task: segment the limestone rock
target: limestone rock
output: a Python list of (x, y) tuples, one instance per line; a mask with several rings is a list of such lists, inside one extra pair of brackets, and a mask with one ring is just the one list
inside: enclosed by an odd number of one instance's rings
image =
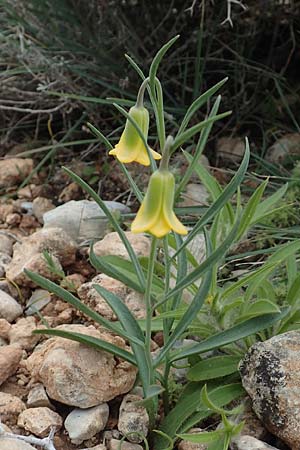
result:
[(99, 274), (89, 282), (83, 284), (78, 290), (78, 294), (82, 302), (109, 320), (117, 320), (116, 316), (103, 297), (94, 289), (93, 285), (98, 285), (106, 289), (119, 297), (128, 307), (137, 318), (145, 318), (146, 310), (142, 295), (130, 289), (123, 283), (104, 274)]
[(204, 185), (197, 183), (189, 183), (186, 187), (184, 192), (181, 195), (182, 200), (179, 204), (180, 207), (187, 207), (203, 205), (206, 206), (208, 205), (209, 194), (207, 190)]
[(0, 291), (0, 317), (7, 320), (7, 321), (11, 323), (12, 322), (18, 317), (22, 314), (23, 311), (22, 308), (16, 300), (11, 296), (5, 292), (1, 290)]
[(245, 435), (241, 435), (233, 440), (231, 444), (231, 446), (232, 450), (278, 450), (278, 449), (264, 442), (259, 440), (252, 436)]
[(12, 238), (2, 232), (0, 234), (0, 252), (3, 253), (4, 253), (10, 256), (12, 255), (13, 243), (14, 242)]
[(22, 348), (17, 345), (7, 345), (0, 348), (0, 386), (11, 376), (15, 373), (18, 368), (20, 362), (22, 357)]
[(1, 318), (0, 321), (0, 338), (1, 338), (8, 341), (9, 332), (11, 328), (11, 324), (5, 319)]
[(32, 172), (33, 168), (33, 160), (28, 158), (29, 159), (15, 158), (6, 159), (0, 160), (0, 188), (6, 188), (14, 185), (22, 181)]
[[(54, 337), (46, 341), (34, 351), (27, 361), (27, 366), (36, 382), (40, 382), (44, 385), (50, 398), (65, 404), (82, 408), (88, 408), (110, 400), (130, 390), (134, 383), (136, 375), (136, 368), (124, 361), (104, 351), (93, 348), (80, 343), (58, 337)], [(100, 338), (125, 349), (126, 348), (124, 340), (105, 331), (99, 331), (92, 327), (86, 327), (82, 325), (65, 325), (57, 328)]]
[(43, 197), (37, 197), (33, 199), (32, 208), (33, 214), (42, 225), (43, 223), (43, 216), (46, 212), (51, 210), (55, 208), (55, 206), (52, 202), (52, 201), (47, 198)]
[(22, 318), (18, 320), (16, 324), (12, 325), (12, 326), (9, 332), (9, 340), (10, 344), (18, 343), (23, 349), (28, 351), (33, 349), (39, 341), (41, 337), (40, 335), (32, 334), (35, 329), (37, 329), (36, 323), (34, 317), (30, 316), (31, 317)]
[(142, 442), (141, 437), (130, 433), (138, 433), (146, 437), (148, 433), (149, 423), (149, 418), (146, 409), (142, 406), (135, 404), (140, 401), (141, 401), (141, 397), (131, 394), (127, 394), (123, 399), (120, 408), (119, 413), (118, 428), (121, 433), (126, 436), (129, 441), (134, 443), (138, 443)]
[(216, 148), (217, 156), (222, 158), (224, 160), (231, 162), (238, 163), (242, 160), (245, 150), (245, 143), (243, 139), (239, 138), (225, 137), (221, 137), (223, 138), (218, 139), (216, 144)]
[(300, 153), (300, 133), (289, 133), (282, 137), (277, 140), (267, 151), (265, 156), (266, 160), (274, 164), (279, 164), (291, 160), (291, 158), (297, 156), (299, 157)]
[[(102, 256), (113, 255), (121, 257), (128, 260), (129, 258), (127, 251), (117, 232), (111, 232), (106, 235), (101, 241), (96, 242), (93, 248), (94, 252), (97, 256)], [(142, 234), (138, 234), (129, 231), (125, 232), (126, 236), (138, 257), (145, 257), (149, 256), (150, 250), (150, 242), (149, 238)]]
[(107, 447), (106, 446), (102, 444), (99, 444), (95, 446), (82, 449), (83, 450), (107, 450)]
[[(72, 200), (52, 210), (45, 213), (43, 217), (44, 223), (44, 229), (58, 227), (62, 229), (73, 239), (78, 242), (82, 242), (100, 238), (104, 236), (107, 231), (109, 222), (104, 213), (97, 204), (95, 201), (83, 200), (78, 201)], [(118, 202), (110, 202), (108, 201), (104, 204), (113, 212), (125, 213), (130, 212), (129, 208)]]
[(26, 409), (25, 405), (20, 398), (0, 391), (0, 415), (1, 421), (7, 425), (14, 425), (17, 423), (17, 419), (20, 413)]
[(36, 450), (36, 448), (29, 444), (21, 440), (16, 438), (17, 439), (3, 437), (2, 438), (0, 434), (0, 449), (3, 450)]
[(41, 289), (37, 289), (32, 292), (32, 293), (31, 297), (29, 299), (26, 304), (26, 308), (25, 313), (27, 315), (34, 315), (37, 311), (41, 311), (51, 300), (51, 295), (48, 291)]
[(143, 448), (141, 445), (129, 442), (124, 441), (121, 443), (121, 441), (113, 438), (108, 443), (108, 450), (143, 450)]
[(28, 286), (34, 286), (33, 282), (27, 278), (23, 271), (25, 268), (38, 273), (52, 280), (58, 277), (50, 271), (48, 265), (43, 256), (43, 251), (48, 251), (52, 256), (58, 268), (70, 266), (75, 261), (76, 251), (76, 243), (70, 238), (66, 232), (59, 228), (49, 228), (40, 230), (27, 237), (20, 243), (16, 243), (14, 246), (13, 258), (6, 272), (7, 278), (19, 285)]
[(31, 389), (28, 394), (27, 403), (27, 407), (29, 408), (42, 407), (46, 407), (51, 408), (52, 406), (47, 395), (44, 386), (39, 383), (34, 386)]
[(7, 254), (0, 251), (0, 278), (2, 278), (5, 276), (6, 270), (11, 261), (11, 257)]
[(240, 365), (240, 370), (243, 386), (251, 398), (253, 403), (253, 408), (255, 412), (269, 431), (284, 441), (293, 449), (300, 448), (300, 398), (298, 394), (300, 382), (300, 331), (291, 331), (274, 337), (264, 342), (259, 342), (253, 345), (248, 351)]
[(52, 428), (59, 430), (62, 426), (62, 419), (59, 414), (46, 407), (39, 407), (35, 408), (29, 408), (25, 410), (19, 415), (17, 425), (39, 437), (46, 437), (49, 433)]
[[(186, 440), (183, 440), (179, 442), (178, 446), (178, 450), (207, 450), (208, 446), (207, 444), (201, 443), (193, 443)], [(201, 433), (203, 430), (200, 428), (193, 428), (188, 432), (192, 434), (198, 433)]]
[(74, 409), (67, 417), (64, 424), (66, 430), (67, 430), (72, 443), (75, 444), (81, 444), (83, 441), (91, 438), (104, 429), (108, 419), (109, 413), (109, 408), (107, 402), (93, 407), (85, 409)]

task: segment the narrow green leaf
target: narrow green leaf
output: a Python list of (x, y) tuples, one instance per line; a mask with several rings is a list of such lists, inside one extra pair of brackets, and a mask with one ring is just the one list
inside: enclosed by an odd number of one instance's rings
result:
[(257, 223), (263, 219), (268, 215), (272, 214), (274, 209), (273, 206), (283, 197), (287, 190), (289, 184), (285, 184), (272, 195), (263, 201), (258, 206), (252, 219), (251, 224)]
[(224, 432), (225, 431), (219, 431), (215, 430), (217, 431), (205, 432), (205, 431), (198, 433), (178, 434), (177, 437), (178, 437), (189, 442), (196, 443), (209, 443), (219, 439), (223, 436)]
[(191, 272), (183, 279), (167, 294), (166, 299), (171, 297), (190, 285), (200, 278), (207, 271), (213, 267), (225, 254), (232, 244), (234, 242), (239, 225), (239, 221), (238, 220), (226, 238), (218, 248), (202, 263), (195, 269)]
[(263, 330), (274, 324), (286, 316), (289, 312), (289, 308), (283, 308), (281, 313), (269, 314), (258, 317), (252, 318), (221, 332), (210, 337), (202, 342), (181, 350), (175, 351), (171, 355), (170, 360), (173, 361), (179, 360), (189, 356), (205, 352), (216, 348), (220, 348), (226, 345), (239, 340)]
[(210, 125), (209, 124), (222, 119), (230, 115), (232, 111), (228, 111), (226, 112), (225, 112), (209, 118), (191, 127), (182, 133), (175, 139), (173, 144), (171, 150), (172, 153), (183, 144), (185, 143), (206, 126)]
[(182, 133), (186, 128), (188, 124), (192, 117), (202, 105), (208, 101), (212, 95), (213, 95), (227, 82), (228, 78), (229, 77), (226, 77), (215, 85), (202, 94), (191, 104), (186, 113), (183, 119), (177, 134), (176, 137)]
[[(195, 225), (192, 230), (179, 248), (175, 253), (172, 258), (175, 258), (192, 240), (203, 228), (207, 224), (211, 218), (215, 217), (221, 209), (228, 201), (232, 196), (242, 181), (247, 170), (248, 165), (250, 156), (248, 141), (246, 141), (246, 145), (244, 157), (238, 170), (232, 179), (223, 191), (217, 187), (219, 186), (215, 184), (215, 195), (214, 202), (212, 205), (204, 214)], [(184, 153), (189, 162), (191, 161), (192, 157), (185, 152)], [(233, 217), (233, 213), (232, 209), (229, 211), (229, 215)]]
[(231, 374), (237, 371), (238, 364), (241, 358), (240, 356), (233, 356), (227, 355), (225, 356), (218, 356), (205, 359), (199, 362), (195, 365), (188, 371), (187, 376), (188, 380), (193, 381), (203, 381), (221, 377)]
[[(60, 286), (36, 273), (29, 271), (25, 269), (24, 271), (27, 276), (36, 284), (40, 286), (44, 289), (54, 294), (73, 306), (79, 311), (80, 311), (97, 323), (104, 326), (108, 329), (119, 335), (127, 340), (128, 340), (132, 337), (125, 331), (125, 332), (117, 326), (112, 322), (106, 319), (83, 303), (71, 293)], [(144, 346), (144, 339), (141, 339), (133, 337), (133, 339), (137, 345)]]
[(55, 329), (42, 329), (40, 330), (35, 330), (34, 333), (37, 334), (46, 334), (46, 335), (62, 337), (67, 339), (82, 343), (95, 348), (98, 350), (103, 350), (108, 352), (119, 357), (136, 366), (138, 365), (133, 354), (115, 345), (98, 338), (97, 338), (79, 333), (71, 332)]
[(242, 313), (238, 318), (236, 322), (237, 323), (243, 322), (245, 320), (251, 317), (261, 316), (262, 315), (267, 314), (280, 313), (280, 308), (274, 303), (267, 299), (258, 299), (260, 300), (255, 300), (255, 302), (250, 304), (245, 307)]
[(137, 257), (124, 231), (113, 214), (111, 212), (104, 202), (99, 196), (88, 184), (72, 171), (65, 167), (63, 167), (64, 170), (71, 178), (74, 181), (85, 191), (91, 196), (103, 211), (110, 222), (118, 234), (125, 247), (132, 262), (139, 280), (139, 285), (143, 286), (145, 282), (145, 278), (140, 265)]
[(300, 298), (300, 274), (299, 274), (292, 284), (287, 294), (287, 302), (291, 305), (295, 305)]
[(159, 49), (159, 50), (153, 59), (150, 67), (149, 74), (149, 78), (151, 90), (154, 95), (155, 89), (155, 80), (158, 68), (161, 61), (163, 57), (170, 47), (176, 42), (180, 35), (176, 35)]
[(237, 240), (240, 240), (244, 234), (248, 229), (252, 221), (263, 194), (267, 185), (268, 181), (267, 179), (266, 181), (261, 184), (255, 191), (250, 198), (243, 212), (240, 225), (240, 228), (238, 232)]

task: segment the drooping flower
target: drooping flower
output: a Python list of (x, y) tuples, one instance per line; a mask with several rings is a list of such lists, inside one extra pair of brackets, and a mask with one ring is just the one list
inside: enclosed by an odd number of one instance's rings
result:
[(167, 170), (157, 170), (151, 176), (146, 194), (138, 212), (131, 226), (131, 231), (135, 233), (147, 232), (159, 238), (163, 237), (172, 230), (181, 235), (186, 235), (188, 231), (184, 225), (177, 218), (173, 210), (175, 187), (175, 180), (173, 174)]
[[(120, 162), (125, 163), (137, 162), (148, 167), (150, 164), (150, 160), (144, 143), (134, 125), (127, 119), (125, 128), (117, 145), (108, 153), (117, 157)], [(137, 124), (141, 130), (146, 141), (147, 141), (149, 125), (149, 114), (147, 109), (143, 106), (134, 105), (129, 111), (130, 116)], [(161, 159), (161, 155), (150, 148), (150, 150), (154, 159)]]

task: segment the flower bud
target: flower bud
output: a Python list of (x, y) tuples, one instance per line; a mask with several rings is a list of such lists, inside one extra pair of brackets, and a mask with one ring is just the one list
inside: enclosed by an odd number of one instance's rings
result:
[(175, 180), (173, 174), (167, 170), (157, 170), (151, 176), (146, 194), (138, 212), (131, 226), (131, 231), (135, 233), (147, 232), (159, 238), (163, 237), (172, 230), (179, 234), (183, 235), (187, 235), (187, 229), (177, 218), (173, 210), (175, 187)]
[[(134, 125), (127, 119), (125, 127), (119, 142), (109, 153), (111, 155), (115, 155), (120, 162), (124, 163), (137, 162), (148, 167), (150, 164), (150, 160), (144, 143)], [(137, 124), (142, 132), (145, 139), (147, 141), (149, 125), (149, 114), (146, 108), (142, 106), (138, 106), (134, 105), (129, 111), (130, 116)], [(154, 159), (161, 159), (161, 155), (150, 148), (150, 150)]]

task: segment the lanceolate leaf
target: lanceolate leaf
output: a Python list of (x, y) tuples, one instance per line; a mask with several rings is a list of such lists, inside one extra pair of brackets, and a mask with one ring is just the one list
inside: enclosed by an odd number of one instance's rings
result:
[(219, 348), (236, 341), (256, 333), (265, 329), (276, 323), (287, 315), (289, 311), (289, 308), (283, 308), (281, 313), (269, 314), (249, 319), (224, 331), (214, 335), (203, 341), (190, 347), (174, 352), (170, 356), (170, 360), (173, 361), (179, 360), (186, 357), (205, 352), (215, 348)]
[(101, 339), (75, 332), (69, 332), (61, 330), (55, 329), (43, 329), (39, 330), (35, 330), (34, 333), (37, 334), (45, 334), (53, 336), (57, 336), (82, 343), (95, 348), (98, 350), (102, 350), (106, 351), (123, 359), (136, 366), (137, 366), (137, 362), (133, 354), (115, 345), (105, 341)]
[(188, 371), (187, 376), (188, 380), (193, 381), (203, 381), (225, 376), (233, 373), (237, 371), (238, 364), (241, 358), (240, 356), (225, 355), (223, 356), (218, 356), (205, 359), (199, 362), (195, 365)]
[[(60, 286), (36, 273), (30, 272), (32, 271), (25, 270), (26, 275), (33, 281), (38, 285), (42, 287), (48, 291), (53, 293), (67, 302), (99, 324), (104, 326), (108, 329), (119, 335), (127, 340), (131, 338), (130, 334), (120, 328), (112, 322), (106, 319), (96, 312), (87, 306), (72, 294)], [(144, 347), (144, 340), (133, 336), (132, 338), (134, 342), (140, 346)]]

